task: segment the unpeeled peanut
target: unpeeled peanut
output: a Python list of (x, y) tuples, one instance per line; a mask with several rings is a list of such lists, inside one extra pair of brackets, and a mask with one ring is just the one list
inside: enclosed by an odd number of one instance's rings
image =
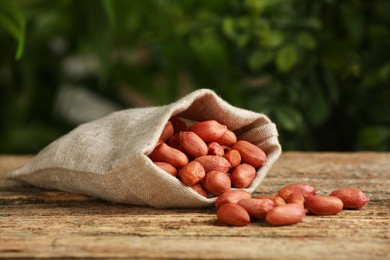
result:
[(208, 121), (204, 121), (196, 123), (189, 128), (189, 131), (191, 131), (195, 133), (206, 142), (211, 142), (216, 141), (224, 135), (227, 129), (227, 127), (226, 126), (219, 123), (215, 120), (206, 120)]
[(235, 168), (230, 176), (231, 181), (233, 186), (237, 188), (247, 188), (252, 182), (256, 175), (256, 169), (251, 165), (244, 163), (239, 165)]
[(306, 212), (305, 208), (299, 205), (295, 204), (285, 204), (287, 205), (278, 206), (273, 209), (269, 212), (267, 213), (266, 218), (267, 222), (268, 222), (273, 225), (279, 226), (284, 225), (288, 225), (297, 223), (301, 221), (302, 221), (306, 214)]
[(309, 197), (310, 196), (316, 195), (316, 191), (313, 187), (308, 184), (304, 183), (300, 183), (296, 184), (293, 184), (285, 186), (281, 189), (278, 191), (278, 195), (284, 199), (285, 201), (291, 193), (297, 193), (302, 195), (305, 199)]
[(192, 185), (192, 189), (193, 189), (199, 194), (202, 196), (207, 198), (208, 197), (208, 193), (207, 192), (201, 184), (197, 184), (193, 186)]
[(238, 150), (240, 153), (243, 162), (251, 165), (256, 168), (258, 168), (264, 165), (267, 159), (267, 157), (263, 150), (257, 146), (247, 141), (242, 140), (238, 140), (232, 147), (232, 149)]
[(168, 173), (173, 176), (176, 176), (177, 174), (177, 169), (172, 165), (168, 163), (164, 162), (154, 162), (157, 166)]
[(223, 172), (225, 173), (229, 171), (231, 167), (230, 163), (223, 157), (222, 156), (204, 155), (206, 156), (201, 156), (196, 158), (195, 161), (199, 162), (204, 168), (206, 172), (214, 171), (218, 171)]
[(229, 177), (226, 173), (219, 171), (209, 171), (211, 172), (207, 172), (206, 176), (204, 177), (203, 184), (206, 190), (214, 195), (218, 196), (219, 195), (229, 190), (230, 190), (231, 185), (231, 181)]
[(247, 225), (250, 221), (250, 217), (248, 213), (243, 207), (236, 204), (228, 203), (227, 203), (220, 206), (217, 211), (217, 217), (220, 222), (227, 225), (236, 226), (243, 226)]
[(148, 156), (154, 161), (166, 162), (172, 165), (177, 168), (181, 168), (187, 164), (189, 162), (187, 157), (184, 153), (177, 149), (171, 147), (164, 143), (159, 144), (161, 145), (156, 146), (152, 153)]
[(182, 168), (179, 172), (179, 177), (182, 182), (186, 185), (189, 186), (193, 186), (199, 182), (205, 177), (206, 173), (203, 167), (199, 162), (193, 161), (182, 167), (184, 168)]
[(309, 212), (313, 214), (320, 215), (335, 215), (342, 211), (343, 207), (343, 203), (342, 200), (335, 196), (328, 196), (323, 195), (319, 196), (311, 196), (306, 199), (306, 206)]
[(218, 143), (223, 146), (232, 146), (235, 142), (236, 144), (237, 139), (236, 135), (231, 130), (227, 129), (223, 136), (217, 140), (215, 141)]
[(180, 147), (180, 133), (177, 133), (175, 134), (166, 141), (166, 144), (173, 148), (177, 148), (176, 149)]
[(367, 204), (369, 200), (365, 195), (360, 189), (352, 188), (346, 188), (342, 189), (339, 189), (334, 191), (329, 195), (331, 196), (335, 196), (339, 198), (343, 201), (343, 208), (346, 209), (359, 209)]
[(263, 199), (245, 198), (247, 199), (242, 199), (238, 202), (238, 206), (239, 205), (246, 209), (249, 215), (254, 218), (261, 219), (265, 217), (267, 213), (276, 207), (276, 204), (271, 200), (267, 199)]
[(215, 142), (211, 142), (207, 145), (208, 151), (208, 153), (206, 154), (210, 155), (223, 156), (225, 152), (224, 153), (224, 149), (219, 143)]
[(281, 197), (277, 195), (275, 196), (259, 196), (255, 198), (258, 199), (268, 199), (272, 200), (277, 206), (287, 205), (286, 204), (285, 200)]
[(221, 194), (216, 201), (215, 204), (217, 208), (226, 203), (230, 203), (237, 204), (240, 200), (248, 198), (251, 198), (251, 194), (248, 192), (244, 190), (230, 190)]
[(165, 126), (161, 134), (160, 139), (160, 140), (165, 141), (169, 139), (169, 138), (173, 136), (174, 132), (174, 128), (171, 121), (168, 121)]
[(297, 204), (303, 207), (305, 207), (305, 199), (301, 194), (297, 193), (292, 193), (287, 197), (286, 202), (287, 204), (292, 203)]
[(230, 163), (232, 168), (234, 168), (240, 164), (241, 162), (241, 157), (240, 153), (236, 150), (232, 149), (225, 153), (225, 155), (223, 157)]
[(196, 134), (192, 132), (189, 131), (179, 132), (179, 141), (182, 148), (190, 157), (195, 158), (206, 155), (208, 152), (208, 148), (206, 143)]

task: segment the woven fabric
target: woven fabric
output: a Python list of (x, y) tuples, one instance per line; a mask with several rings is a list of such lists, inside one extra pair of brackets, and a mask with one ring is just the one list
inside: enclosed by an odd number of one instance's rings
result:
[(119, 111), (97, 120), (81, 125), (52, 143), (39, 152), (30, 162), (9, 174), (11, 178), (23, 181), (42, 188), (59, 190), (79, 194), (83, 194), (114, 202), (136, 205), (146, 205), (162, 208), (191, 208), (212, 206), (216, 198), (205, 198), (156, 166), (147, 156), (154, 148), (167, 121), (174, 115), (198, 121), (214, 119), (223, 124), (236, 133), (238, 139), (247, 140), (263, 149), (268, 157), (266, 164), (258, 170), (257, 176), (247, 190), (251, 192), (255, 191), (281, 153), (276, 126), (264, 115), (232, 106), (208, 89), (202, 89), (193, 92), (173, 103), (163, 106), (131, 109)]

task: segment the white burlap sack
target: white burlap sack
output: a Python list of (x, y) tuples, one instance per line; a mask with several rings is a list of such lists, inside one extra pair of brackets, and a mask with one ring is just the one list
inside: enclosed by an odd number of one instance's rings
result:
[(259, 185), (281, 153), (281, 149), (277, 137), (277, 130), (274, 124), (264, 115), (235, 107), (227, 103), (210, 90), (202, 89), (194, 92), (169, 105), (145, 108), (138, 108), (119, 111), (97, 120), (81, 125), (49, 145), (41, 151), (28, 163), (15, 171), (10, 173), (10, 177), (27, 182), (38, 187), (88, 195), (114, 202), (138, 205), (148, 205), (161, 208), (191, 208), (212, 206), (216, 198), (205, 198), (156, 166), (147, 156), (154, 148), (166, 123), (171, 116), (176, 115), (193, 120), (200, 121), (214, 119), (225, 125), (236, 133), (239, 139), (247, 140), (263, 149), (269, 158), (266, 164), (259, 170), (256, 178), (247, 190), (252, 193)]

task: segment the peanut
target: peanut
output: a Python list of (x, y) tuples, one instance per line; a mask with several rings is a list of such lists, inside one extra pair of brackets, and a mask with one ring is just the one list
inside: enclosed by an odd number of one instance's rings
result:
[(210, 155), (223, 156), (224, 154), (224, 149), (219, 143), (215, 142), (212, 142), (207, 145), (208, 151), (208, 153), (206, 154)]
[(217, 140), (215, 141), (218, 143), (223, 146), (232, 146), (235, 142), (236, 144), (237, 139), (236, 135), (231, 130), (227, 129), (223, 136)]
[(208, 197), (208, 193), (207, 192), (201, 184), (197, 184), (193, 186), (192, 185), (192, 189), (194, 189), (197, 193), (206, 198)]
[(309, 197), (309, 196), (316, 195), (316, 191), (313, 187), (308, 184), (304, 183), (300, 183), (296, 184), (293, 184), (285, 186), (281, 189), (279, 190), (278, 195), (284, 199), (285, 201), (291, 193), (297, 193), (302, 195), (305, 199)]
[(229, 177), (226, 173), (219, 171), (209, 171), (204, 178), (203, 183), (204, 186), (207, 191), (217, 196), (229, 190), (230, 190), (231, 185), (231, 181)]
[(160, 139), (160, 140), (165, 141), (171, 137), (174, 133), (174, 129), (172, 123), (169, 121), (168, 121), (165, 126), (161, 134)]
[(193, 186), (197, 183), (199, 182), (205, 177), (206, 173), (203, 167), (199, 162), (193, 161), (182, 167), (184, 168), (182, 168), (179, 172), (179, 177), (182, 182), (186, 185), (189, 186)]
[(369, 200), (365, 195), (360, 189), (352, 188), (345, 188), (343, 189), (335, 190), (329, 195), (334, 196), (335, 196), (339, 198), (343, 201), (343, 208), (346, 209), (359, 209), (367, 204)]
[(233, 186), (237, 188), (247, 188), (252, 182), (256, 175), (256, 169), (251, 165), (244, 163), (239, 165), (235, 168), (230, 176), (231, 181)]
[(320, 215), (335, 215), (342, 211), (343, 207), (343, 203), (342, 200), (335, 196), (327, 196), (324, 195), (320, 196), (311, 196), (306, 199), (306, 206), (309, 212), (313, 214)]
[(241, 200), (247, 198), (251, 198), (251, 194), (248, 192), (244, 190), (230, 190), (221, 194), (216, 201), (215, 204), (217, 208), (226, 203), (231, 203), (236, 204)]
[(205, 142), (196, 134), (192, 132), (180, 132), (179, 135), (180, 144), (182, 148), (190, 157), (195, 158), (206, 155), (208, 151), (208, 148)]
[(286, 202), (288, 204), (292, 203), (297, 204), (303, 207), (305, 207), (305, 199), (301, 194), (297, 193), (292, 193), (287, 197)]
[(233, 168), (237, 166), (241, 163), (241, 157), (240, 153), (236, 150), (232, 149), (225, 153), (225, 155), (223, 157), (230, 163), (232, 168)]
[(168, 163), (164, 162), (154, 162), (157, 166), (168, 173), (173, 176), (176, 176), (177, 174), (177, 169), (172, 165)]
[(206, 172), (214, 171), (218, 171), (225, 172), (225, 173), (229, 171), (231, 167), (230, 163), (223, 157), (219, 156), (207, 155), (199, 157), (198, 156), (195, 160), (202, 164)]
[(228, 203), (226, 203), (219, 207), (217, 211), (217, 217), (220, 222), (227, 225), (236, 226), (244, 226), (250, 223), (250, 217), (247, 211), (242, 207), (236, 204)]
[(266, 155), (263, 150), (251, 143), (247, 141), (242, 140), (238, 140), (232, 147), (232, 149), (238, 150), (240, 153), (243, 162), (251, 165), (256, 168), (263, 166), (267, 159)]
[(281, 197), (276, 195), (277, 196), (259, 196), (255, 198), (258, 199), (269, 199), (273, 201), (276, 205), (277, 206), (279, 206), (286, 205), (286, 204), (285, 200)]
[(306, 214), (305, 208), (296, 204), (285, 204), (287, 205), (278, 206), (273, 209), (269, 212), (267, 213), (266, 217), (266, 221), (271, 224), (277, 226), (294, 224), (299, 222), (302, 221)]
[(242, 199), (238, 202), (238, 206), (239, 205), (246, 209), (251, 218), (263, 219), (269, 211), (270, 211), (275, 207), (276, 207), (275, 203), (271, 200), (267, 199), (262, 199), (244, 198), (246, 199)]
[(189, 131), (191, 131), (195, 133), (206, 142), (211, 142), (216, 141), (224, 135), (227, 129), (227, 127), (226, 126), (219, 123), (215, 120), (207, 120), (209, 121), (204, 121), (196, 123), (189, 128)]
[(156, 147), (162, 144), (164, 142), (160, 139), (159, 139), (156, 144), (155, 147)]
[(166, 141), (166, 144), (173, 148), (174, 148), (178, 149), (180, 146), (180, 133), (177, 133), (175, 134), (170, 138)]
[(153, 162), (154, 161), (166, 162), (177, 168), (181, 168), (187, 164), (189, 162), (187, 157), (184, 153), (177, 149), (171, 147), (164, 143), (159, 144), (161, 145), (156, 146), (152, 153), (149, 155)]

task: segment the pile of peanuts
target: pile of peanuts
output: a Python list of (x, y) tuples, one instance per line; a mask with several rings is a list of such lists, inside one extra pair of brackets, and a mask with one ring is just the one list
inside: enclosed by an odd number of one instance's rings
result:
[(165, 126), (157, 144), (149, 157), (156, 165), (171, 175), (176, 177), (184, 184), (190, 187), (205, 198), (218, 197), (215, 204), (217, 208), (217, 218), (221, 223), (232, 226), (244, 226), (250, 223), (251, 219), (264, 219), (272, 225), (278, 226), (294, 224), (303, 220), (307, 213), (318, 215), (336, 215), (344, 209), (359, 209), (368, 203), (368, 199), (360, 189), (348, 188), (336, 190), (329, 195), (316, 195), (316, 190), (308, 184), (302, 183), (288, 185), (279, 190), (276, 196), (261, 196), (254, 198), (249, 192), (242, 190), (250, 186), (257, 173), (258, 169), (266, 163), (267, 157), (263, 150), (248, 141), (238, 140), (235, 134), (224, 125), (214, 120), (189, 123), (178, 117), (172, 117)]
[(150, 154), (149, 157), (156, 165), (170, 174), (179, 178), (183, 184), (191, 187), (202, 196), (207, 197), (218, 196), (232, 188), (245, 188), (249, 187), (255, 177), (259, 168), (264, 165), (267, 159), (266, 155), (263, 150), (249, 142), (244, 140), (237, 140), (235, 133), (228, 129), (226, 125), (221, 124), (215, 120), (210, 120), (198, 122), (193, 122), (188, 126), (184, 120), (178, 117), (173, 117), (168, 121), (163, 130), (158, 143), (154, 149)]
[(244, 190), (231, 190), (220, 195), (216, 201), (217, 213), (217, 217), (220, 222), (227, 225), (236, 226), (244, 226), (250, 223), (251, 218), (256, 219), (265, 220), (272, 225), (279, 226), (294, 224), (303, 220), (307, 213), (315, 215), (336, 215), (344, 209), (359, 209), (368, 203), (368, 199), (360, 189), (352, 188), (345, 188), (336, 190), (327, 195), (316, 195), (316, 191), (313, 187), (306, 183), (299, 183), (285, 186), (274, 196), (260, 196), (253, 198), (250, 193)]

